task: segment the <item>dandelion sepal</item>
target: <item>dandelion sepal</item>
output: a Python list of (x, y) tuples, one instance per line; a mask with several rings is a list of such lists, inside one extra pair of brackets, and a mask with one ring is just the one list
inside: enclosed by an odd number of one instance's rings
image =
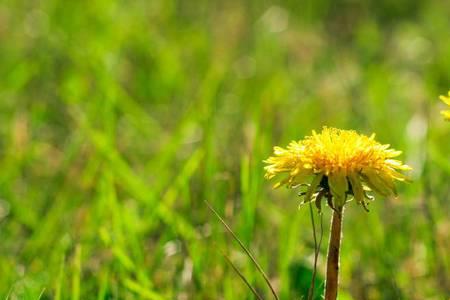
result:
[(353, 194), (355, 199), (358, 204), (360, 204), (364, 202), (364, 192), (363, 187), (360, 180), (358, 175), (354, 174), (350, 174), (348, 177), (348, 178), (350, 182)]
[(313, 195), (320, 183), (323, 177), (323, 174), (317, 174), (313, 179), (310, 186), (309, 186), (304, 199), (303, 203), (307, 203), (311, 201)]
[(328, 182), (330, 189), (332, 195), (334, 200), (334, 203), (333, 203), (335, 207), (342, 207), (345, 203), (346, 197), (346, 193), (348, 189), (348, 184), (347, 179), (344, 173), (338, 172), (338, 173), (330, 175), (328, 178)]
[(389, 177), (382, 173), (375, 170), (367, 170), (362, 173), (363, 177), (368, 186), (376, 193), (386, 197), (396, 195), (396, 190), (392, 179), (395, 179), (395, 177)]

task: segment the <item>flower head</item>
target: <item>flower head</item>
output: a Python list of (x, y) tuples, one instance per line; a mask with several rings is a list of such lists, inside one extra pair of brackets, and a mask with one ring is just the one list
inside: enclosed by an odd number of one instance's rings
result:
[[(443, 96), (445, 95), (440, 96), (440, 99), (445, 103), (450, 106), (450, 90), (448, 93), (448, 96)], [(446, 110), (448, 111), (441, 111), (441, 113), (444, 117), (445, 119), (450, 121), (450, 110)]]
[(286, 148), (274, 147), (274, 155), (263, 162), (267, 164), (265, 178), (270, 179), (280, 174), (286, 174), (285, 178), (275, 184), (275, 188), (283, 185), (292, 188), (310, 181), (310, 177), (313, 177), (305, 196), (305, 202), (315, 199), (320, 201), (321, 196), (326, 196), (330, 205), (341, 206), (345, 204), (347, 195), (353, 195), (358, 203), (366, 204), (366, 199), (370, 199), (366, 192), (371, 190), (383, 196), (389, 196), (395, 194), (394, 180), (404, 181), (407, 177), (398, 171), (408, 170), (412, 168), (393, 158), (400, 155), (402, 151), (397, 151), (375, 141), (375, 135), (369, 136), (361, 135), (352, 130), (346, 130), (324, 127), (321, 133), (312, 132), (312, 134), (297, 142), (293, 140)]

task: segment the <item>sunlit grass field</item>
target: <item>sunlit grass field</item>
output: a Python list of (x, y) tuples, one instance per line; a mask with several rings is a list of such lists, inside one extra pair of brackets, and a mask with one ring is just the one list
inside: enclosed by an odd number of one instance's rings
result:
[[(342, 251), (339, 300), (399, 299), (447, 299), (450, 295), (450, 218), (450, 122), (445, 122), (439, 112), (445, 107), (438, 97), (450, 90), (450, 1), (285, 1), (108, 1), (5, 0), (0, 3), (0, 293), (1, 299), (253, 299), (252, 294), (223, 257), (224, 252), (267, 300), (272, 296), (259, 273), (203, 201), (209, 201), (253, 253), (268, 274), (281, 299), (306, 299), (312, 273), (314, 245), (308, 208), (298, 208), (301, 200), (291, 189), (272, 190), (273, 183), (264, 180), (264, 162), (275, 145), (285, 145), (325, 126), (356, 130), (366, 135), (376, 133), (378, 141), (404, 151), (400, 158), (413, 167), (410, 183), (398, 185), (398, 198), (378, 198), (366, 211), (352, 202), (346, 210)], [(330, 210), (324, 209), (324, 240), (319, 256), (316, 300), (322, 295)]]

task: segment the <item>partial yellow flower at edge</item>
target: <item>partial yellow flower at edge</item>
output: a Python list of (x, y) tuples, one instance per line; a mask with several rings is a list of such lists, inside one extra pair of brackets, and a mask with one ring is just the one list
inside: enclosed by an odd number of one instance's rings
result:
[[(448, 93), (448, 96), (445, 96), (443, 95), (439, 97), (443, 102), (450, 106), (450, 90)], [(445, 110), (447, 111), (441, 111), (441, 113), (447, 121), (450, 121), (450, 110)]]
[(355, 131), (324, 127), (321, 133), (312, 132), (312, 136), (306, 136), (303, 140), (291, 142), (286, 148), (274, 147), (274, 155), (263, 162), (267, 163), (265, 177), (269, 179), (285, 173), (284, 178), (275, 184), (275, 188), (284, 185), (292, 189), (300, 184), (310, 184), (305, 199), (306, 203), (319, 194), (332, 198), (335, 206), (344, 206), (348, 194), (352, 195), (358, 203), (366, 204), (367, 192), (368, 189), (384, 196), (396, 195), (394, 181), (403, 181), (407, 177), (400, 172), (412, 169), (400, 161), (392, 158), (400, 155), (402, 151), (397, 151), (375, 141), (375, 134), (369, 137), (359, 134)]

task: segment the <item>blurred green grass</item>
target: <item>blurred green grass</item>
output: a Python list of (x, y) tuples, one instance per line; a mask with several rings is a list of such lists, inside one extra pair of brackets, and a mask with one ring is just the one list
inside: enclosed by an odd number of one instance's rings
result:
[[(414, 168), (411, 184), (399, 186), (399, 199), (377, 199), (368, 214), (354, 204), (347, 209), (344, 229), (340, 299), (443, 299), (449, 296), (449, 266), (450, 126), (438, 115), (443, 106), (437, 98), (450, 88), (450, 5), (444, 1), (380, 1), (374, 2), (334, 1), (181, 1), (163, 0), (141, 1), (5, 1), (0, 4), (0, 253), (0, 296), (18, 299), (253, 299), (250, 293), (221, 256), (225, 250), (256, 287), (269, 298), (269, 292), (263, 281), (203, 203), (210, 200), (254, 253), (271, 278), (283, 299), (302, 299), (308, 291), (314, 249), (308, 210), (297, 210), (299, 198), (289, 190), (271, 192), (271, 183), (263, 181), (263, 160), (270, 155), (273, 145), (284, 145), (326, 125), (357, 130), (369, 134), (376, 131), (378, 140), (404, 151), (403, 159)], [(319, 260), (319, 290), (323, 282), (326, 237)]]

